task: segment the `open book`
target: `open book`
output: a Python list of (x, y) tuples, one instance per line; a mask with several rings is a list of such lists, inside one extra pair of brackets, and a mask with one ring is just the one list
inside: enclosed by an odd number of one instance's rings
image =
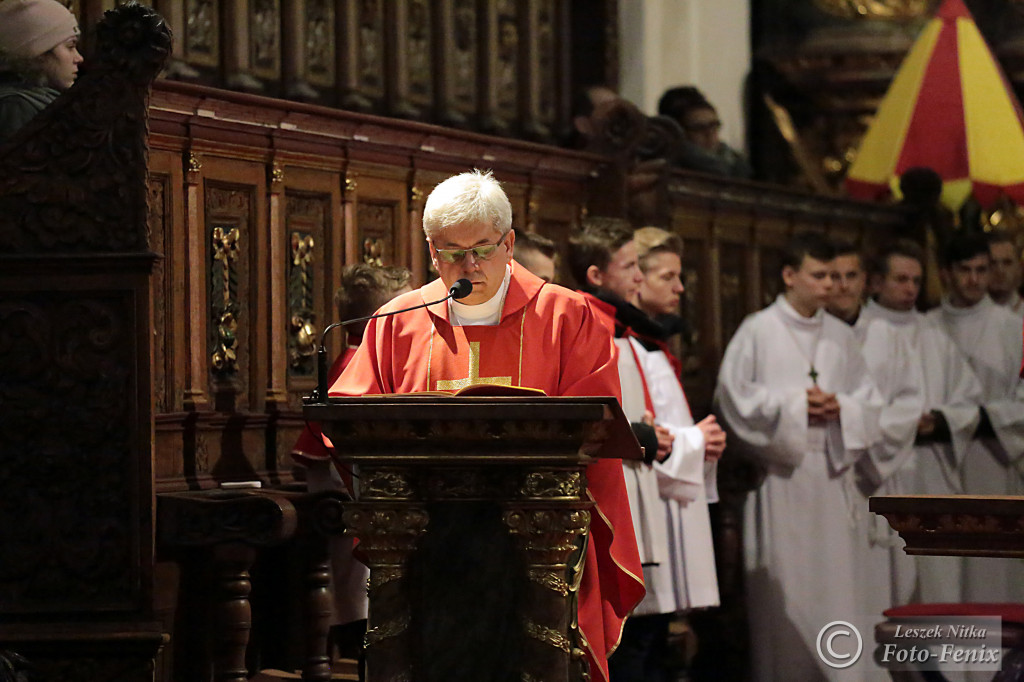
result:
[[(471, 396), (477, 396), (500, 397), (504, 396), (519, 397), (533, 396), (534, 397), (545, 396), (546, 392), (540, 389), (527, 387), (479, 383), (470, 385), (454, 391), (419, 391), (401, 394), (405, 396), (443, 396), (447, 397), (456, 396), (464, 397)], [(399, 394), (386, 394), (390, 396)]]

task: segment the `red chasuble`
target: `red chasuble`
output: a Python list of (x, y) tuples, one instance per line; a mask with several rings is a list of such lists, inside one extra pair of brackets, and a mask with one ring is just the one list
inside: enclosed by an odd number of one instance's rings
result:
[[(472, 384), (496, 384), (537, 388), (552, 396), (613, 396), (621, 400), (614, 345), (611, 336), (579, 294), (543, 281), (522, 268), (514, 266), (499, 325), (489, 326), (451, 326), (447, 302), (371, 321), (353, 361), (331, 389), (330, 395), (357, 395), (433, 391), (455, 391)], [(619, 642), (624, 620), (644, 595), (640, 562), (622, 474), (621, 460), (601, 459), (588, 466), (587, 473), (589, 493), (595, 502), (579, 596), (578, 617), (594, 679), (608, 680), (607, 658)], [(447, 290), (440, 278), (383, 306), (382, 311), (396, 310), (445, 297)]]

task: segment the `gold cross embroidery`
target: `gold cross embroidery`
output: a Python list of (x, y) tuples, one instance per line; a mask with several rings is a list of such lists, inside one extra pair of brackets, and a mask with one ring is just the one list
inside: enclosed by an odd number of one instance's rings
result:
[(479, 377), (480, 353), (480, 342), (469, 342), (469, 375), (466, 379), (448, 380), (438, 380), (436, 390), (458, 390), (474, 384), (485, 384), (511, 386), (512, 380), (511, 376), (491, 377)]

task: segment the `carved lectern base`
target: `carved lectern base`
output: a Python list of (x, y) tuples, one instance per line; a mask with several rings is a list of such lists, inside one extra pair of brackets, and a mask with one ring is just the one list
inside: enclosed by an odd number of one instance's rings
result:
[(640, 449), (614, 397), (489, 396), (410, 395), (331, 399), (327, 405), (307, 405), (306, 418), (321, 423), (344, 465), (357, 468), (357, 500), (344, 511), (345, 532), (356, 536), (370, 570), (366, 654), (368, 682), (448, 682), (455, 679), (494, 682), (576, 682), (590, 678), (582, 634), (577, 622), (577, 600), (594, 504), (587, 488), (586, 469), (598, 457), (641, 459)]
[(346, 531), (359, 537), (359, 547), (371, 569), (369, 590), (370, 614), (366, 639), (368, 670), (373, 681), (476, 679), (559, 682), (585, 679), (583, 652), (568, 634), (575, 631), (576, 590), (592, 503), (584, 498), (583, 469), (513, 470), (490, 471), (423, 468), (408, 472), (372, 467), (361, 470), (361, 501), (349, 505), (345, 515)]

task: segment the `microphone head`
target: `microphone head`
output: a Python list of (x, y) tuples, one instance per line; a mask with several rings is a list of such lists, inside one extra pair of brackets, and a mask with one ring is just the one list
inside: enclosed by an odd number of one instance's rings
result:
[(450, 288), (449, 293), (453, 299), (461, 299), (470, 295), (473, 289), (473, 285), (471, 281), (465, 278), (461, 278)]

